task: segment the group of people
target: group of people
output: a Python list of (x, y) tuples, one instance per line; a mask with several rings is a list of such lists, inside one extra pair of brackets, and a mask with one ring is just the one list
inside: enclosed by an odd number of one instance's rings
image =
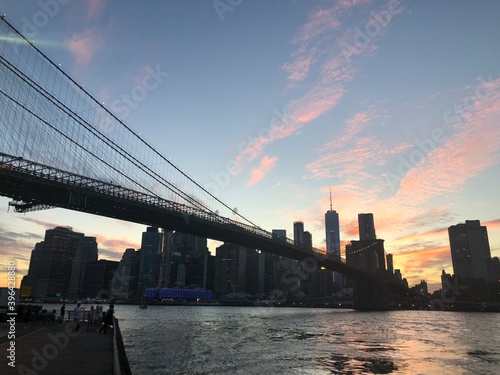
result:
[[(108, 326), (112, 325), (114, 312), (114, 305), (110, 304), (107, 311), (103, 311), (103, 306), (97, 305), (95, 309), (93, 305), (87, 313), (87, 323), (86, 330), (87, 332), (92, 331), (99, 327), (98, 332), (106, 334), (107, 328)], [(72, 310), (73, 321), (72, 332), (80, 331), (80, 321), (82, 320), (84, 312), (84, 308), (82, 308), (80, 303), (77, 303), (77, 306)], [(64, 320), (65, 308), (65, 303), (61, 308), (61, 315), (62, 321)]]

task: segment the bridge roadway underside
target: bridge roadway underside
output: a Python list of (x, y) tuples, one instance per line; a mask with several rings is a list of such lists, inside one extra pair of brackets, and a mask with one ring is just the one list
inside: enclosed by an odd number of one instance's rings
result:
[[(240, 227), (235, 224), (222, 223), (209, 220), (196, 216), (168, 210), (144, 203), (99, 192), (86, 188), (81, 188), (63, 183), (23, 173), (14, 169), (0, 168), (0, 195), (20, 201), (53, 206), (157, 227), (172, 230), (243, 246), (301, 261), (307, 262), (311, 270), (321, 267), (342, 273), (356, 281), (355, 294), (361, 297), (364, 303), (360, 304), (361, 299), (354, 303), (364, 310), (384, 310), (387, 303), (370, 302), (366, 299), (367, 295), (372, 295), (378, 278), (364, 271), (328, 257), (324, 254), (315, 253), (292, 245), (272, 237), (268, 238)], [(386, 290), (387, 284), (381, 288)]]

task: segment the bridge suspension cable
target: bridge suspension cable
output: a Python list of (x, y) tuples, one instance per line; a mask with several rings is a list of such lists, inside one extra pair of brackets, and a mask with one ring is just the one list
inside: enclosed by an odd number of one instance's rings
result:
[(3, 136), (0, 142), (0, 152), (16, 155), (79, 174), (102, 180), (109, 180), (115, 184), (188, 205), (205, 212), (217, 213), (229, 217), (233, 215), (253, 226), (258, 226), (232, 208), (205, 188), (158, 151), (108, 109), (57, 65), (3, 17), (0, 22), (0, 128)]

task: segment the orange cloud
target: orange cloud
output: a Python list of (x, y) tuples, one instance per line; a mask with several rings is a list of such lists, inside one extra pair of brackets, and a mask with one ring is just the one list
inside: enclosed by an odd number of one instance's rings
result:
[(103, 44), (103, 40), (97, 31), (88, 29), (83, 32), (79, 34), (74, 34), (70, 39), (66, 39), (65, 42), (66, 48), (74, 55), (76, 62), (77, 66), (84, 66), (88, 65), (94, 56), (97, 51), (101, 48)]
[(253, 169), (251, 178), (247, 185), (248, 186), (252, 186), (254, 185), (263, 179), (269, 171), (273, 169), (276, 165), (277, 159), (278, 161), (277, 157), (272, 157), (264, 156), (261, 161), (259, 167)]

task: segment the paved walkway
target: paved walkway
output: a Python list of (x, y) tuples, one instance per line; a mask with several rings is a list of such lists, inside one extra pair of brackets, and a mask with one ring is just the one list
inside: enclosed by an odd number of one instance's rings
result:
[(8, 365), (11, 360), (7, 357), (11, 346), (7, 335), (9, 328), (8, 323), (0, 323), (0, 374), (4, 375), (17, 374), (24, 374), (35, 375), (39, 374), (56, 375), (111, 375), (113, 371), (113, 349), (112, 330), (108, 330), (108, 335), (98, 334), (97, 330), (90, 332), (86, 332), (86, 323), (80, 323), (82, 331), (71, 332), (72, 322), (66, 322), (62, 324), (52, 323), (30, 322), (27, 327), (23, 324), (16, 324), (15, 355), (15, 369)]

